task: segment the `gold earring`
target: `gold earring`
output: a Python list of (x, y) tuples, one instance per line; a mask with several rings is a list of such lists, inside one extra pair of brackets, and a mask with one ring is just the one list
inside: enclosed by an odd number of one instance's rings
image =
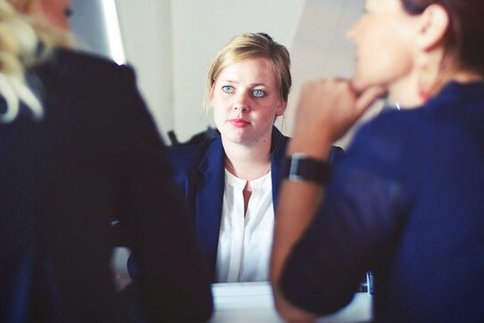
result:
[(420, 70), (418, 78), (418, 92), (417, 90), (418, 95), (421, 100), (426, 101), (430, 98), (431, 94), (432, 84), (432, 76), (428, 68), (424, 67)]

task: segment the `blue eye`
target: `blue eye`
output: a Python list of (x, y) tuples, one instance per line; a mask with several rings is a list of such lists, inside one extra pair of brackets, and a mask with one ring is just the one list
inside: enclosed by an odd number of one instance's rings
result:
[(233, 86), (227, 85), (225, 85), (221, 87), (222, 91), (228, 93), (232, 93), (234, 90)]
[(262, 90), (258, 89), (255, 89), (253, 92), (253, 94), (254, 96), (259, 98), (264, 97), (266, 96), (266, 92)]

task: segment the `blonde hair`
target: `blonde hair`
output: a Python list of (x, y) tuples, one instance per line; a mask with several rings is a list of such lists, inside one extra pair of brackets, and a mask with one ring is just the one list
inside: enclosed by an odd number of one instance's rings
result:
[(9, 123), (15, 120), (19, 112), (20, 102), (23, 102), (31, 111), (35, 119), (40, 120), (43, 116), (43, 108), (40, 100), (33, 92), (26, 83), (25, 74), (27, 69), (44, 60), (55, 46), (69, 46), (72, 42), (70, 37), (66, 34), (57, 29), (50, 26), (47, 23), (24, 16), (15, 10), (9, 2), (5, 0), (0, 0), (0, 95), (4, 98), (6, 110), (0, 113), (0, 123)]
[(209, 110), (210, 95), (214, 84), (221, 71), (228, 66), (247, 59), (256, 58), (264, 58), (269, 61), (276, 76), (279, 92), (282, 99), (287, 102), (289, 92), (291, 87), (292, 81), (290, 70), (290, 56), (286, 47), (274, 41), (268, 34), (262, 33), (246, 33), (236, 36), (217, 53), (211, 63), (207, 75), (205, 92), (204, 105), (207, 111)]

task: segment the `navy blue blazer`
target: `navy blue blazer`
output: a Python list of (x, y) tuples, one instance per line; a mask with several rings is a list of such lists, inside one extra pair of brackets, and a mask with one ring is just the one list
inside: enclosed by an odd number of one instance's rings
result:
[(348, 151), (347, 156), (339, 164), (327, 188), (324, 206), (294, 248), (281, 277), (281, 288), (285, 296), (293, 303), (313, 313), (325, 314), (333, 312), (347, 304), (353, 297), (355, 287), (365, 271), (370, 270), (375, 273), (374, 322), (484, 322), (484, 187), (484, 82), (462, 84), (451, 82), (436, 96), (420, 108), (397, 111), (387, 111), (360, 129)]
[[(207, 260), (209, 274), (215, 280), (215, 273), (219, 234), (221, 219), (225, 179), (224, 164), (224, 153), (220, 135), (196, 145), (177, 147), (170, 147), (168, 151), (173, 163), (175, 182), (181, 191), (185, 199), (189, 217), (193, 222), (197, 236)], [(277, 205), (277, 198), (280, 184), (281, 172), (281, 165), (289, 138), (283, 135), (275, 126), (272, 133), (271, 152), (271, 170), (273, 206)], [(334, 146), (330, 155), (330, 161), (338, 160), (342, 153), (342, 149)]]

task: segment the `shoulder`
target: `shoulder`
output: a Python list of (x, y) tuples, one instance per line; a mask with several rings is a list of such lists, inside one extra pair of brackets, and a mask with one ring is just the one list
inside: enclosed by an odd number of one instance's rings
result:
[(400, 132), (399, 130), (403, 128), (402, 115), (401, 111), (381, 112), (377, 117), (367, 123), (362, 125), (355, 135), (354, 139), (348, 150), (349, 151), (355, 148), (355, 146), (373, 144), (379, 145), (393, 143), (397, 138), (396, 134)]
[(361, 127), (357, 133), (353, 144), (363, 142), (368, 145), (372, 143), (376, 145), (394, 145), (400, 143), (402, 138), (403, 138), (410, 134), (408, 132), (419, 122), (422, 109), (416, 109), (414, 110), (390, 111), (384, 111), (375, 118)]
[(66, 49), (56, 49), (46, 61), (32, 69), (30, 75), (38, 88), (39, 95), (43, 100), (45, 109), (50, 117), (47, 120), (64, 132), (73, 136), (89, 145), (98, 147), (102, 144), (113, 149), (120, 149), (124, 152), (147, 150), (140, 142), (144, 143), (152, 147), (159, 147), (160, 142), (159, 135), (150, 113), (139, 92), (132, 68), (118, 65), (114, 62), (98, 56)]
[(190, 164), (202, 154), (205, 149), (205, 145), (199, 144), (194, 145), (184, 146), (170, 146), (166, 149), (171, 160), (174, 162), (175, 166), (182, 164)]
[(82, 82), (85, 87), (93, 88), (108, 89), (110, 83), (118, 84), (124, 82), (134, 83), (135, 77), (135, 72), (130, 66), (124, 65), (119, 65), (109, 59), (96, 55), (80, 51), (65, 49), (56, 49), (48, 59), (33, 70), (48, 81), (58, 84), (71, 84), (74, 82)]
[(361, 127), (357, 132), (352, 142), (346, 152), (346, 157), (342, 160), (341, 164), (353, 168), (358, 168), (384, 177), (395, 178), (399, 174), (402, 169), (402, 162), (412, 160), (416, 156), (416, 151), (412, 148), (418, 137), (416, 126), (419, 122), (419, 116), (420, 112), (416, 110), (407, 110), (403, 111), (392, 111), (384, 112), (371, 121)]
[(121, 71), (123, 72), (130, 71), (133, 69), (125, 65), (119, 65), (113, 61), (107, 58), (94, 54), (85, 52), (66, 49), (57, 49), (53, 55), (53, 59), (60, 63), (62, 66), (66, 66), (73, 70), (82, 74), (86, 74), (90, 72), (90, 69), (94, 69), (99, 71), (114, 72)]
[(174, 168), (176, 172), (187, 172), (193, 169), (198, 167), (201, 162), (206, 156), (212, 150), (214, 146), (221, 146), (221, 142), (218, 136), (217, 138), (206, 139), (199, 143), (191, 145), (181, 146), (172, 146), (167, 149), (169, 158), (172, 162)]
[(281, 133), (275, 126), (273, 126), (271, 144), (271, 154), (277, 158), (283, 158), (285, 154), (287, 144), (290, 138)]
[[(40, 90), (48, 98), (57, 98), (53, 100), (48, 100), (50, 104), (57, 104), (61, 102), (70, 105), (72, 110), (81, 111), (98, 116), (103, 113), (114, 113), (117, 118), (132, 122), (139, 117), (131, 114), (146, 114), (146, 107), (140, 95), (136, 82), (134, 70), (127, 66), (121, 66), (106, 58), (78, 51), (67, 49), (56, 49), (46, 61), (31, 69), (32, 80), (38, 80)], [(140, 105), (144, 108), (139, 109)]]

